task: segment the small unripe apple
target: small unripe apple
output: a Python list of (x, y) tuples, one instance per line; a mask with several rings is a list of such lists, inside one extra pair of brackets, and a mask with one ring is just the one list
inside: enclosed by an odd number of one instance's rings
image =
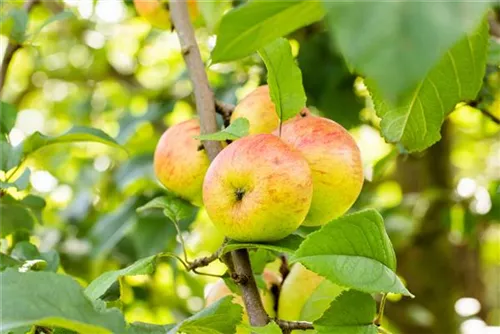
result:
[(203, 186), (203, 201), (208, 214), (216, 227), (229, 238), (241, 241), (270, 241), (282, 239), (297, 229), (303, 221), (310, 207), (312, 192), (312, 183), (311, 174), (307, 162), (298, 151), (286, 144), (276, 136), (269, 134), (260, 134), (242, 138), (230, 144), (214, 159), (207, 172)]
[[(331, 302), (341, 293), (343, 289), (304, 267), (301, 263), (296, 263), (282, 284), (278, 304), (278, 318), (290, 321), (313, 321), (319, 319), (324, 312), (329, 306)], [(300, 331), (294, 331), (294, 333), (304, 333)]]
[[(344, 214), (355, 202), (361, 191), (364, 178), (360, 151), (355, 141), (348, 131), (336, 122), (322, 117), (310, 116), (301, 118), (296, 118), (289, 122), (284, 123), (281, 128), (281, 139), (301, 152), (308, 162), (311, 169), (313, 184), (313, 197), (310, 209), (303, 225), (310, 226), (322, 225)], [(280, 130), (275, 130), (276, 135)]]
[[(250, 127), (249, 128), (249, 134), (253, 134), (272, 133), (279, 125), (279, 118), (276, 112), (275, 106), (270, 96), (268, 85), (264, 85), (257, 88), (249, 94), (237, 104), (231, 116), (231, 122), (238, 118), (245, 118), (249, 120)], [(309, 115), (310, 113), (308, 109), (304, 108), (301, 112), (301, 116)], [(297, 117), (301, 117), (299, 114)]]
[(154, 167), (155, 173), (158, 179), (168, 190), (189, 201), (196, 205), (202, 205), (202, 186), (204, 177), (210, 163), (208, 157), (199, 140), (195, 139), (194, 136), (200, 136), (200, 127), (198, 119), (193, 119), (175, 125), (166, 130), (160, 139), (157, 145), (154, 156)]
[[(268, 270), (265, 270), (262, 275), (267, 288), (266, 290), (260, 290), (260, 296), (265, 310), (270, 317), (274, 317), (276, 316), (274, 296), (271, 291), (271, 287), (274, 285), (279, 286), (281, 283), (281, 278), (276, 274)], [(208, 306), (220, 299), (228, 295), (234, 295), (233, 302), (241, 305), (244, 309), (243, 318), (243, 322), (248, 323), (248, 316), (241, 296), (232, 292), (222, 279), (220, 279), (210, 288), (205, 298), (206, 302), (206, 306)], [(237, 328), (237, 334), (249, 334), (248, 330), (241, 328)]]

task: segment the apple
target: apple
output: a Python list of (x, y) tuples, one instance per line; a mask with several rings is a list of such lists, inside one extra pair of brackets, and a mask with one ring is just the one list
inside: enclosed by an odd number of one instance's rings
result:
[[(285, 122), (281, 128), (281, 139), (296, 149), (300, 151), (308, 162), (312, 173), (313, 185), (313, 197), (309, 212), (302, 225), (309, 226), (322, 225), (344, 214), (355, 202), (361, 191), (364, 178), (360, 151), (355, 141), (348, 131), (336, 122), (322, 117), (308, 116), (309, 117), (296, 118), (289, 122)], [(280, 133), (277, 128), (275, 134)]]
[(154, 157), (154, 169), (157, 178), (168, 190), (198, 206), (202, 205), (202, 187), (204, 177), (210, 163), (209, 159), (199, 140), (193, 137), (200, 135), (200, 127), (198, 119), (192, 119), (175, 125), (166, 130), (160, 139), (155, 150)]
[[(172, 26), (170, 18), (170, 14), (168, 8), (168, 1), (164, 0), (134, 0), (134, 3), (137, 13), (144, 18), (153, 26), (157, 28), (167, 30), (171, 30)], [(195, 20), (199, 16), (199, 12), (196, 0), (188, 0), (187, 3), (190, 16), (191, 20)]]
[[(290, 272), (282, 284), (278, 304), (278, 318), (283, 320), (294, 321), (314, 321), (320, 318), (321, 316), (328, 308), (330, 304), (344, 289), (309, 270), (299, 263), (295, 263)], [(294, 331), (294, 333), (304, 333), (301, 331)]]
[[(250, 125), (249, 134), (254, 134), (271, 133), (279, 126), (279, 118), (276, 112), (275, 105), (271, 99), (268, 86), (264, 85), (257, 88), (240, 101), (233, 111), (230, 121), (232, 122), (238, 118), (248, 118)], [(308, 109), (305, 107), (297, 117), (305, 116), (310, 114)]]
[(298, 151), (286, 144), (276, 136), (269, 134), (258, 134), (242, 138), (228, 145), (213, 161), (206, 174), (203, 186), (203, 200), (207, 212), (216, 227), (227, 237), (241, 241), (270, 241), (282, 239), (297, 229), (303, 221), (309, 210), (312, 194), (312, 182), (310, 170), (307, 162)]
[[(243, 318), (243, 322), (248, 323), (248, 316), (241, 296), (232, 292), (222, 279), (220, 279), (209, 288), (205, 297), (206, 305), (207, 306), (228, 295), (234, 295), (233, 302), (241, 305), (244, 309)], [(274, 285), (279, 286), (281, 283), (281, 278), (273, 272), (265, 269), (262, 275), (267, 288), (266, 290), (260, 290), (261, 299), (265, 310), (270, 317), (274, 317), (276, 316), (274, 295), (272, 293), (270, 288)], [(245, 334), (250, 332), (243, 328), (238, 328), (237, 334)]]

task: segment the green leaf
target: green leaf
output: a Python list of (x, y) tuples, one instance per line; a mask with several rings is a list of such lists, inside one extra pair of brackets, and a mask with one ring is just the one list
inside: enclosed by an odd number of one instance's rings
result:
[(168, 331), (175, 327), (175, 324), (161, 325), (152, 324), (139, 322), (132, 322), (127, 330), (127, 334), (164, 334)]
[(429, 71), (464, 34), (474, 30), (489, 6), (489, 2), (453, 1), (440, 2), (418, 1), (393, 1), (355, 2), (323, 0), (327, 13), (328, 26), (334, 40), (349, 64), (362, 75), (374, 81), (379, 88), (382, 96), (391, 101), (397, 101), (409, 91), (413, 90)]
[(250, 125), (248, 119), (244, 118), (238, 118), (229, 125), (229, 126), (221, 131), (214, 133), (196, 136), (195, 138), (203, 141), (208, 140), (218, 141), (235, 140), (243, 137), (248, 135)]
[(74, 17), (74, 14), (70, 11), (62, 11), (52, 16), (40, 25), (30, 37), (31, 41), (35, 40), (38, 36), (39, 33), (48, 25), (52, 23)]
[(103, 295), (120, 277), (124, 276), (128, 276), (150, 274), (154, 272), (155, 268), (155, 263), (158, 256), (154, 255), (137, 261), (131, 265), (127, 267), (120, 270), (111, 271), (103, 273), (99, 277), (92, 281), (89, 285), (85, 290), (85, 293), (89, 299), (93, 300), (97, 299)]
[(488, 45), (488, 25), (484, 21), (477, 30), (462, 39), (448, 51), (437, 65), (419, 83), (416, 89), (396, 104), (391, 103), (383, 98), (382, 94), (374, 84), (368, 81), (377, 114), (382, 118), (381, 124), (382, 132), (387, 141), (394, 143), (401, 142), (405, 148), (411, 152), (420, 151), (430, 146), (441, 138), (440, 129), (445, 117), (452, 111), (457, 103), (466, 100), (471, 100), (475, 98), (482, 84), (485, 71), (487, 49)]
[(6, 172), (15, 167), (21, 162), (22, 156), (22, 151), (18, 146), (14, 148), (9, 142), (7, 142), (3, 136), (0, 136), (0, 169)]
[(225, 10), (231, 7), (231, 0), (212, 0), (210, 1), (201, 1), (196, 3), (199, 9), (207, 27), (210, 32), (214, 32), (217, 28), (220, 20), (222, 17)]
[(261, 249), (255, 249), (250, 251), (249, 253), (252, 269), (255, 275), (261, 274), (264, 270), (264, 269), (267, 264), (276, 260), (277, 256), (275, 252), (265, 249), (259, 248)]
[(320, 20), (324, 15), (324, 10), (318, 1), (294, 0), (288, 1), (271, 1), (267, 2), (259, 1), (251, 1), (234, 9), (222, 17), (218, 31), (217, 42), (212, 54), (213, 63), (235, 60), (246, 56), (254, 52), (263, 47), (277, 38), (288, 34), (299, 28)]
[(330, 222), (317, 231), (310, 234), (304, 241), (295, 254), (293, 262), (299, 262), (312, 271), (340, 285), (371, 293), (380, 292), (390, 292), (411, 295), (394, 272), (396, 265), (395, 254), (390, 241), (385, 231), (383, 219), (377, 211), (370, 209), (343, 216)]
[(118, 144), (115, 140), (101, 130), (93, 128), (79, 126), (75, 126), (67, 132), (59, 136), (53, 137), (44, 135), (37, 131), (28, 137), (22, 142), (23, 152), (25, 156), (30, 154), (45, 146), (62, 143), (81, 142), (95, 142), (104, 144), (115, 147), (125, 149)]
[(268, 243), (244, 243), (232, 240), (229, 241), (223, 248), (221, 254), (225, 254), (234, 250), (246, 248), (251, 249), (263, 249), (278, 252), (286, 253), (291, 254), (295, 252), (300, 246), (304, 239), (298, 235), (292, 234), (285, 238), (280, 240)]
[(318, 334), (374, 334), (378, 333), (377, 327), (372, 323), (376, 313), (376, 304), (372, 297), (368, 294), (353, 290), (351, 290), (341, 294), (337, 299), (333, 301), (330, 307), (319, 320), (314, 322), (314, 326)]
[(259, 53), (265, 64), (268, 72), (267, 79), (270, 91), (270, 95), (279, 118), (282, 122), (295, 116), (305, 107), (306, 99), (305, 93), (302, 84), (302, 75), (300, 70), (294, 59), (291, 50), (291, 46), (286, 38), (280, 38), (260, 49)]
[(22, 264), (22, 262), (6, 254), (0, 252), (0, 271), (2, 271), (6, 269), (7, 268), (12, 267), (16, 268), (21, 266)]
[(3, 134), (8, 135), (15, 124), (16, 119), (17, 115), (17, 111), (15, 107), (13, 105), (3, 101), (0, 101), (0, 133)]
[(488, 58), (487, 64), (493, 65), (500, 66), (500, 41), (494, 38), (495, 37), (490, 37), (489, 41)]
[(10, 18), (13, 22), (12, 30), (11, 30), (9, 38), (13, 40), (19, 44), (23, 43), (25, 39), (25, 34), (27, 27), (29, 19), (27, 11), (21, 8), (13, 8), (8, 14), (8, 18)]
[(99, 220), (94, 224), (88, 234), (93, 244), (91, 252), (91, 257), (98, 258), (104, 258), (125, 235), (130, 232), (135, 224), (137, 219), (134, 213), (134, 206), (136, 202), (136, 198), (131, 198), (116, 210), (107, 214), (100, 216)]
[(6, 182), (0, 181), (0, 188), (5, 189), (9, 188), (10, 187), (14, 187), (18, 190), (24, 190), (28, 187), (29, 183), (29, 178), (31, 174), (30, 168), (26, 168), (20, 176), (13, 182)]
[(11, 256), (16, 259), (22, 262), (41, 261), (45, 262), (45, 266), (38, 270), (42, 270), (56, 272), (59, 266), (60, 259), (58, 253), (54, 250), (50, 250), (46, 252), (39, 252), (36, 246), (32, 244), (27, 241), (17, 242), (11, 253)]
[(301, 41), (299, 54), (297, 58), (302, 74), (304, 87), (307, 97), (307, 105), (314, 106), (321, 112), (322, 116), (329, 118), (340, 124), (347, 129), (360, 125), (360, 111), (364, 108), (365, 102), (361, 97), (357, 96), (354, 90), (354, 83), (357, 75), (352, 74), (346, 65), (344, 59), (334, 48), (330, 42), (330, 37), (326, 31), (320, 33), (316, 33), (302, 42)]
[(146, 210), (155, 209), (163, 209), (164, 214), (173, 222), (178, 222), (192, 215), (192, 205), (188, 202), (180, 198), (170, 194), (166, 195), (168, 196), (163, 196), (155, 198), (146, 204), (140, 207), (135, 211), (142, 212)]
[(34, 224), (34, 220), (28, 208), (27, 208), (18, 201), (15, 200), (4, 195), (0, 200), (1, 223), (0, 226), (0, 236), (4, 237), (18, 230), (22, 230), (31, 231)]
[(240, 305), (232, 303), (232, 296), (227, 296), (222, 298), (213, 304), (180, 323), (168, 332), (168, 334), (184, 333), (195, 334), (220, 334), (235, 333), (236, 327), (242, 320), (242, 313), (243, 309)]
[(34, 195), (29, 194), (20, 201), (22, 205), (28, 208), (37, 220), (38, 223), (43, 223), (42, 216), (42, 212), (46, 205), (46, 204), (45, 200), (41, 197)]
[(106, 310), (99, 312), (95, 309), (93, 304), (86, 298), (80, 285), (70, 277), (49, 272), (31, 272), (21, 273), (12, 269), (8, 269), (0, 274), (0, 288), (2, 316), (2, 321), (0, 325), (0, 331), (6, 331), (29, 325), (55, 326), (72, 330), (82, 333), (125, 333), (125, 323), (123, 317), (117, 309)]

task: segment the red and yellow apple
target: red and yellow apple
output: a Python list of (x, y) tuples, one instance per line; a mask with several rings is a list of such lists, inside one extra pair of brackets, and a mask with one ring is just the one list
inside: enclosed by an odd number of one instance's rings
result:
[(270, 241), (284, 238), (298, 228), (306, 216), (310, 206), (313, 188), (310, 170), (307, 162), (300, 153), (274, 135), (268, 134), (259, 134), (242, 138), (230, 144), (214, 159), (206, 174), (203, 186), (203, 199), (208, 215), (219, 230), (229, 238), (241, 241)]
[[(264, 85), (257, 88), (249, 94), (237, 104), (231, 116), (231, 122), (238, 118), (245, 118), (249, 120), (250, 125), (249, 130), (249, 134), (255, 134), (270, 133), (276, 129), (279, 125), (279, 120), (274, 103), (271, 99), (268, 86)], [(305, 108), (301, 112), (301, 116), (310, 115), (309, 109)], [(297, 117), (301, 117), (299, 114)]]
[[(296, 263), (293, 267), (281, 286), (280, 294), (278, 304), (278, 318), (290, 321), (313, 321), (319, 319), (330, 304), (344, 289), (309, 270), (299, 263)], [(303, 333), (298, 330), (297, 333)]]
[(200, 127), (198, 119), (193, 119), (175, 125), (166, 130), (158, 142), (154, 155), (154, 167), (155, 173), (158, 179), (168, 190), (189, 201), (196, 205), (202, 205), (202, 187), (204, 178), (210, 162), (206, 153), (202, 148), (201, 142), (193, 137), (200, 135)]
[[(364, 178), (360, 151), (355, 141), (348, 131), (336, 122), (322, 117), (310, 116), (301, 118), (297, 118), (283, 124), (281, 128), (281, 139), (296, 149), (300, 151), (308, 162), (311, 170), (313, 182), (313, 199), (308, 213), (303, 225), (310, 226), (322, 225), (342, 215), (353, 205), (360, 193)], [(278, 134), (278, 129), (274, 134)]]

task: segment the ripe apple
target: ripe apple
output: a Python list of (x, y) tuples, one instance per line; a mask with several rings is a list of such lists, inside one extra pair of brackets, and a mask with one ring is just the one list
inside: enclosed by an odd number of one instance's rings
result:
[[(255, 134), (270, 133), (278, 127), (279, 123), (279, 119), (273, 102), (270, 97), (269, 88), (266, 84), (257, 88), (246, 96), (246, 97), (237, 104), (231, 116), (231, 122), (238, 118), (248, 118), (250, 125), (249, 134)], [(308, 109), (304, 108), (301, 112), (302, 116), (311, 114)]]
[[(283, 124), (281, 130), (281, 139), (301, 152), (308, 162), (311, 169), (313, 182), (313, 197), (310, 210), (302, 225), (313, 226), (322, 225), (344, 214), (353, 204), (359, 195), (363, 184), (363, 168), (359, 149), (355, 141), (348, 131), (336, 122), (322, 117), (309, 116), (307, 117), (297, 118)], [(279, 129), (274, 132), (278, 134)]]
[[(172, 28), (168, 6), (168, 0), (134, 0), (135, 7), (138, 14), (143, 17), (153, 26), (160, 29), (169, 30)], [(197, 5), (196, 0), (188, 0), (187, 3), (190, 16), (191, 20), (195, 20), (199, 15), (199, 11)]]
[(270, 241), (284, 238), (298, 228), (303, 221), (309, 209), (312, 195), (312, 180), (308, 164), (299, 152), (292, 148), (277, 137), (270, 134), (259, 134), (242, 138), (230, 144), (214, 159), (207, 172), (203, 186), (203, 199), (208, 215), (219, 230), (227, 237), (241, 241)]
[[(260, 290), (261, 299), (265, 310), (270, 317), (274, 317), (276, 316), (274, 296), (270, 290), (273, 285), (279, 286), (281, 283), (281, 278), (273, 272), (265, 269), (262, 275), (267, 287), (267, 290)], [(233, 302), (239, 304), (244, 308), (244, 303), (241, 296), (232, 292), (222, 279), (219, 279), (209, 290), (205, 297), (206, 302), (206, 306), (208, 306), (220, 299), (228, 295), (233, 295), (234, 297)], [(243, 328), (238, 328), (237, 334), (245, 334), (250, 332)], [(248, 324), (248, 317), (246, 309), (243, 314), (243, 321)]]
[(202, 187), (204, 178), (210, 162), (206, 153), (203, 149), (200, 141), (193, 137), (200, 135), (200, 127), (198, 119), (192, 119), (175, 125), (166, 130), (158, 142), (154, 155), (154, 167), (155, 173), (159, 181), (169, 190), (196, 205), (202, 205)]
[[(338, 286), (304, 267), (304, 266), (297, 262), (292, 268), (289, 274), (285, 279), (281, 288), (278, 304), (278, 318), (285, 320), (294, 321), (300, 320), (305, 321), (313, 321), (319, 319), (324, 312), (329, 306), (332, 301), (342, 292), (343, 288)], [(300, 330), (295, 333), (303, 333)]]

